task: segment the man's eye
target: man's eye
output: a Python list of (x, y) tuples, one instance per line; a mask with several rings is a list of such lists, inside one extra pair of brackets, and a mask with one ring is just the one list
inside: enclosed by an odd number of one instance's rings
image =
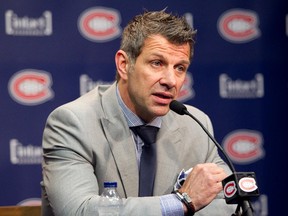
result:
[(180, 65), (176, 67), (177, 70), (181, 72), (185, 72), (186, 71), (186, 67), (185, 67), (181, 65)]
[(161, 61), (154, 61), (153, 60), (152, 65), (157, 66), (161, 66)]

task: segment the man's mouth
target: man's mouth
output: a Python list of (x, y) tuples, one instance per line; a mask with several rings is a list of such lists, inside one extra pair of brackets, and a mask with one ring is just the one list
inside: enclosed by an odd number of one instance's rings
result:
[(163, 92), (159, 92), (152, 94), (158, 97), (160, 97), (166, 99), (172, 99), (173, 97), (173, 95), (172, 94), (168, 92), (169, 93)]
[(173, 95), (171, 93), (167, 93), (163, 92), (164, 93), (155, 93), (152, 95), (158, 98), (157, 102), (159, 103), (163, 103), (167, 104), (170, 103), (173, 98)]

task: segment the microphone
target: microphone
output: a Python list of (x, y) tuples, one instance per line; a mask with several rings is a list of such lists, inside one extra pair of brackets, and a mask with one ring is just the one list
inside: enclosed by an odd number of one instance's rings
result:
[(187, 115), (194, 119), (197, 123), (204, 131), (224, 156), (226, 160), (228, 165), (232, 172), (233, 173), (222, 181), (225, 199), (227, 204), (238, 204), (235, 214), (235, 216), (240, 214), (240, 207), (242, 207), (242, 215), (249, 216), (253, 216), (253, 210), (248, 198), (259, 196), (259, 190), (256, 184), (256, 177), (254, 172), (236, 172), (233, 164), (229, 157), (226, 153), (222, 147), (200, 121), (188, 111), (185, 105), (181, 103), (174, 99), (169, 105), (170, 109), (180, 115)]

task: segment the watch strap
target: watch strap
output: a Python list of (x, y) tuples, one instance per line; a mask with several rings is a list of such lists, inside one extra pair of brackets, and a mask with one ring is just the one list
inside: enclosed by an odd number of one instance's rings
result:
[(187, 216), (193, 216), (195, 213), (195, 208), (193, 204), (191, 199), (188, 194), (184, 192), (182, 193), (181, 193), (177, 190), (172, 192), (175, 193), (177, 198), (185, 205), (188, 211), (187, 214)]

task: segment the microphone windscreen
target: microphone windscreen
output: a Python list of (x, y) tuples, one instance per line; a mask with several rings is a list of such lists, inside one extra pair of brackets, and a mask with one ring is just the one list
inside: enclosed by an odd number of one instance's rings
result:
[(169, 106), (171, 110), (177, 113), (178, 114), (183, 115), (187, 113), (187, 108), (181, 103), (176, 100), (173, 100), (170, 104)]

